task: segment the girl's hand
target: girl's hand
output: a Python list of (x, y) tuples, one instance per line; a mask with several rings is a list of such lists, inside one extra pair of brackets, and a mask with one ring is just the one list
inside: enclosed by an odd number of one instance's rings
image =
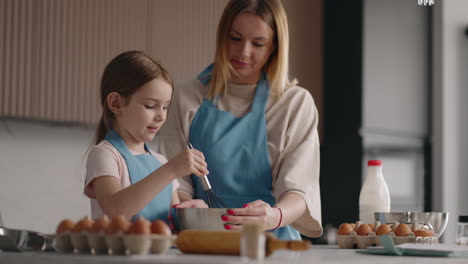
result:
[(203, 154), (199, 151), (195, 149), (191, 149), (189, 150), (185, 150), (181, 152), (176, 156), (167, 162), (165, 165), (169, 167), (175, 174), (177, 178), (188, 175), (193, 174), (199, 176), (207, 175), (209, 173), (207, 169), (207, 164), (205, 161)]
[(230, 209), (227, 212), (227, 214), (222, 216), (222, 220), (227, 223), (228, 222), (230, 223), (225, 225), (225, 229), (230, 230), (240, 231), (243, 223), (250, 221), (255, 221), (259, 222), (263, 224), (265, 230), (271, 230), (277, 227), (281, 217), (281, 214), (278, 208), (273, 208), (267, 203), (261, 200), (256, 200), (256, 201), (246, 204), (242, 208)]
[(197, 199), (191, 199), (193, 200), (188, 200), (172, 206), (174, 207), (172, 208), (208, 208), (208, 205), (203, 201), (205, 200)]

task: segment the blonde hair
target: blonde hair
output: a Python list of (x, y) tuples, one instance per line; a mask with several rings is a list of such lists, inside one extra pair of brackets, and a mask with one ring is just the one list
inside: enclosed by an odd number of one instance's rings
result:
[(287, 17), (280, 0), (231, 0), (225, 8), (218, 26), (214, 65), (210, 87), (207, 96), (211, 98), (218, 95), (224, 94), (228, 83), (231, 78), (231, 73), (233, 69), (228, 60), (226, 48), (232, 23), (237, 15), (242, 14), (253, 14), (259, 16), (269, 25), (273, 32), (273, 51), (263, 69), (267, 74), (272, 94), (276, 97), (280, 97), (286, 89), (295, 85), (298, 83), (296, 79), (289, 80), (289, 35)]

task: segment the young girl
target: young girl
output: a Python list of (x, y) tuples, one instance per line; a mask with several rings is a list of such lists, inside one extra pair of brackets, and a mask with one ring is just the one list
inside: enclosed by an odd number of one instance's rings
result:
[[(172, 159), (168, 161), (161, 155), (150, 150), (145, 143), (152, 140), (161, 127), (165, 123), (173, 92), (173, 82), (169, 74), (161, 64), (143, 52), (135, 51), (129, 51), (121, 54), (114, 58), (106, 67), (102, 77), (100, 92), (103, 113), (96, 133), (96, 145), (92, 147), (88, 156), (86, 181), (84, 193), (91, 199), (92, 218), (97, 218), (104, 214), (110, 216), (123, 215), (129, 218), (141, 215), (150, 220), (160, 219), (167, 220), (169, 210), (171, 206), (180, 202), (176, 191), (179, 185), (177, 178), (191, 174), (201, 176), (208, 173), (203, 154), (197, 150), (184, 150)], [(184, 207), (206, 207), (205, 203), (201, 200), (193, 200)]]

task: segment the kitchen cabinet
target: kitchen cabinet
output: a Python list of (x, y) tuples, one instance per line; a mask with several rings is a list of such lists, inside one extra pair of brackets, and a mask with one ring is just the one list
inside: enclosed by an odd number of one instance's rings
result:
[[(97, 123), (100, 116), (99, 88), (101, 75), (108, 62), (119, 53), (129, 50), (143, 50), (159, 60), (168, 70), (176, 81), (192, 79), (213, 60), (218, 22), (227, 0), (199, 0), (195, 1), (179, 0), (150, 0), (134, 1), (130, 0), (68, 1), (1, 0), (0, 5), (0, 86), (0, 117), (7, 117), (85, 123)], [(300, 85), (312, 92), (319, 108), (321, 107), (321, 15), (321, 0), (287, 0), (284, 6), (290, 18), (291, 30), (291, 74), (300, 80)]]
[(97, 123), (100, 113), (99, 89), (102, 72), (109, 61), (119, 53), (129, 50), (143, 50), (161, 61), (177, 79), (191, 77), (210, 62), (214, 48), (217, 21), (226, 2), (217, 0), (193, 1), (132, 1), (128, 0), (76, 1), (27, 1), (6, 0), (0, 2), (0, 73), (0, 117), (8, 117), (86, 123)]

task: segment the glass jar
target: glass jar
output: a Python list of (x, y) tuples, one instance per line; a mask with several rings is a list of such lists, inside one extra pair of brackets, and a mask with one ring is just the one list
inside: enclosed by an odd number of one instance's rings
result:
[(468, 245), (468, 215), (460, 215), (458, 219), (457, 228), (456, 239), (456, 243), (459, 245)]
[(242, 230), (240, 237), (240, 254), (243, 260), (248, 261), (249, 259), (252, 260), (262, 261), (265, 257), (266, 253), (266, 238), (264, 230), (263, 225), (257, 222), (248, 222), (243, 225)]

